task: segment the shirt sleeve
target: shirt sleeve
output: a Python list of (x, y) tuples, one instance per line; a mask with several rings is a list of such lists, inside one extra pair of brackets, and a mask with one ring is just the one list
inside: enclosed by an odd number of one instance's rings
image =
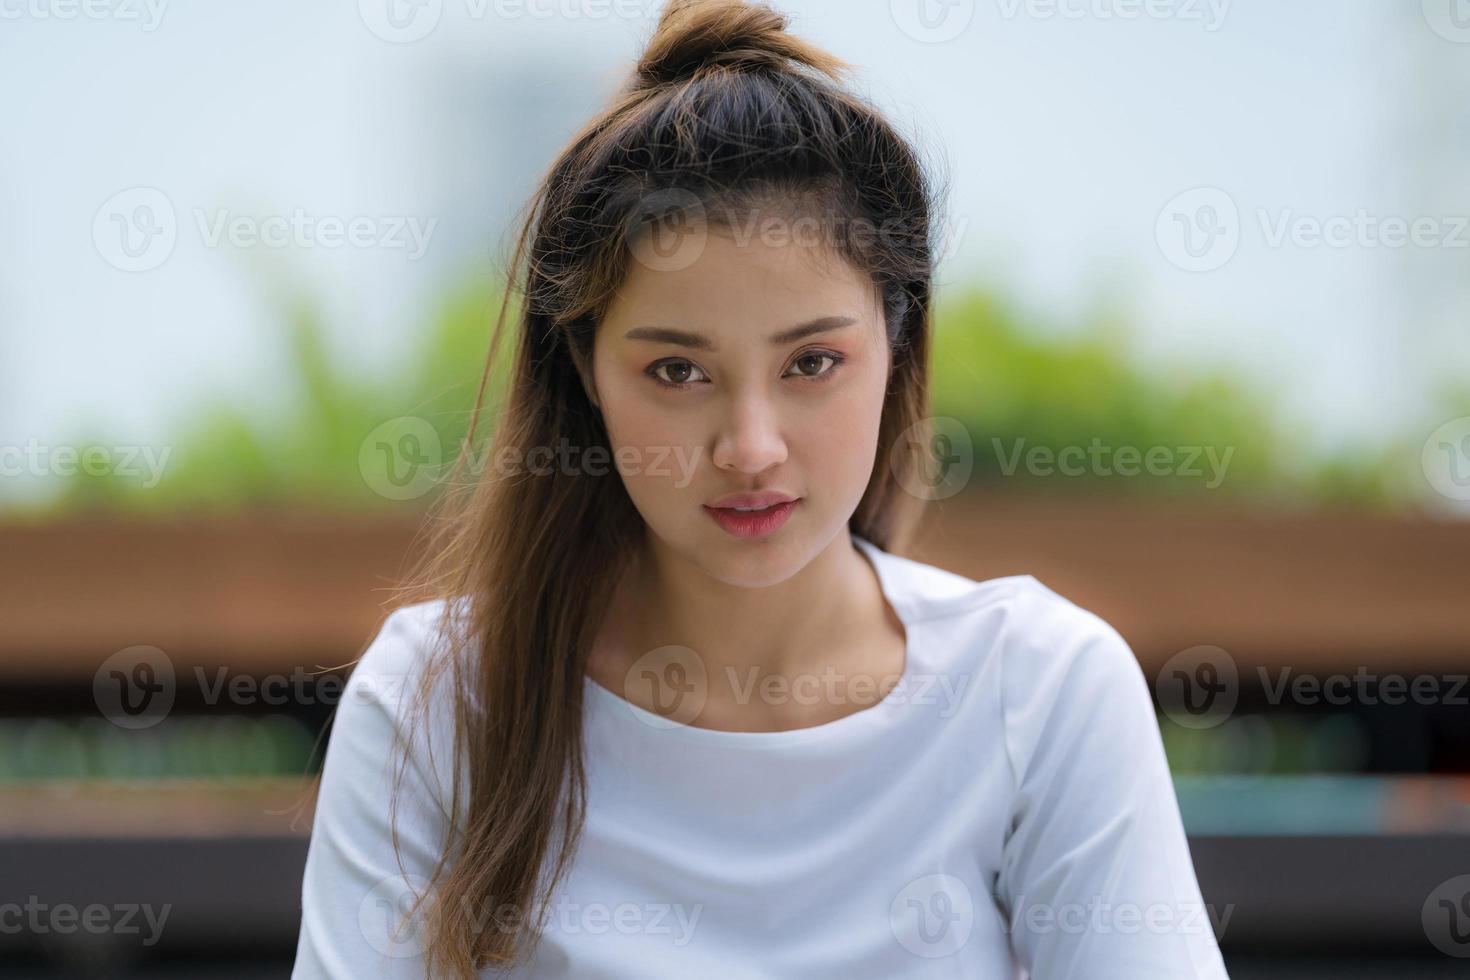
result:
[(1002, 710), (1014, 788), (996, 896), (1008, 915), (1013, 956), (1029, 980), (1228, 980), (1209, 909), (1202, 902), (1146, 678), (1125, 639), (1105, 621), (1041, 586), (1022, 603), (1031, 605), (1024, 630), (1014, 631), (1004, 649)]
[(401, 980), (426, 977), (421, 932), (422, 914), (406, 919), (416, 892), (423, 892), (447, 834), (447, 760), (453, 748), (436, 734), (429, 759), (429, 743), (420, 735), (402, 775), (397, 815), (401, 869), (390, 835), (390, 796), (403, 751), (395, 741), (407, 735), (403, 720), (415, 688), (425, 632), (422, 612), (411, 607), (393, 612), (354, 668), (337, 706), (322, 771), (302, 884), (302, 916), (292, 980), (360, 980), (367, 977)]

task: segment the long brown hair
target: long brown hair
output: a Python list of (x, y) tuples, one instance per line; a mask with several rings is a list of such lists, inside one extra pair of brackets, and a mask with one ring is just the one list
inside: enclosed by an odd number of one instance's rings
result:
[[(849, 528), (884, 549), (895, 550), (912, 530), (920, 497), (903, 489), (920, 460), (900, 440), (925, 446), (934, 188), (914, 149), (871, 104), (840, 85), (850, 65), (786, 32), (787, 18), (765, 5), (737, 0), (671, 0), (630, 77), (607, 107), (579, 132), (550, 168), (527, 208), (471, 420), (468, 450), (504, 331), (512, 291), (520, 294), (518, 341), (505, 395), (486, 450), (462, 453), (428, 520), (429, 546), (407, 592), (413, 598), (445, 598), (439, 648), (428, 660), (414, 703), (418, 712), (430, 712), (431, 689), (443, 684), (453, 698), (454, 770), (449, 839), (414, 912), (427, 901), (419, 935), (431, 974), (469, 979), (485, 965), (510, 966), (536, 947), (539, 917), (574, 856), (585, 810), (582, 704), (586, 660), (622, 570), (642, 541), (643, 523), (615, 471), (505, 475), (498, 467), (467, 475), (469, 459), (523, 458), (530, 447), (612, 447), (587, 388), (595, 326), (627, 269), (631, 244), (697, 205), (712, 227), (769, 203), (874, 233), (833, 236), (833, 251), (871, 275), (881, 294), (892, 365), (872, 477)], [(509, 908), (520, 926), (505, 927), (501, 913)]]

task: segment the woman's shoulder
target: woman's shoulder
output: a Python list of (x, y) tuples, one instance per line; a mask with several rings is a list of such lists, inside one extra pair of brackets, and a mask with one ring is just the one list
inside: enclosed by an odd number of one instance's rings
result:
[(1058, 698), (1082, 684), (1144, 685), (1142, 671), (1129, 644), (1112, 624), (1096, 612), (1027, 573), (978, 580), (916, 559), (884, 553), (892, 583), (891, 596), (907, 607), (910, 623), (923, 624), (951, 645), (958, 666), (979, 672), (990, 658), (996, 658), (1009, 697), (1021, 699)]
[[(442, 598), (406, 604), (390, 611), (354, 665), (345, 687), (336, 726), (367, 728), (406, 737), (418, 726), (413, 719), (428, 719), (435, 725), (452, 716), (453, 672), (438, 656), (448, 652), (447, 631), (457, 625), (446, 618), (450, 603)], [(453, 615), (462, 617), (465, 606), (462, 600), (454, 606)], [(413, 707), (427, 709), (421, 714), (414, 714)], [(427, 697), (431, 703), (426, 705), (418, 698)], [(423, 689), (426, 681), (432, 681), (427, 692)], [(433, 668), (435, 677), (425, 676)], [(382, 722), (369, 720), (372, 715)]]
[(892, 558), (889, 564), (927, 637), (943, 647), (933, 655), (943, 671), (971, 679), (986, 678), (987, 684), (968, 684), (978, 715), (999, 724), (1003, 746), (1017, 786), (1026, 778), (1036, 779), (1041, 768), (1085, 759), (1096, 765), (1112, 765), (1120, 757), (1155, 758), (1159, 751), (1157, 720), (1147, 679), (1129, 643), (1105, 618), (1027, 573), (979, 581), (910, 559)]
[[(434, 653), (442, 651), (446, 638), (445, 629), (454, 625), (445, 615), (450, 612), (448, 599), (436, 598), (400, 606), (390, 611), (355, 664), (351, 677), (377, 680), (395, 678), (408, 679), (421, 676)], [(466, 603), (461, 599), (452, 612), (458, 618), (462, 618)]]
[(890, 577), (890, 597), (904, 603), (913, 622), (985, 618), (1003, 620), (1016, 629), (1016, 638), (1044, 645), (1069, 637), (1113, 634), (1117, 631), (1097, 613), (1060, 593), (1028, 572), (978, 580), (913, 558), (882, 552)]
[(325, 765), (336, 772), (335, 783), (374, 785), (392, 765), (397, 748), (406, 746), (420, 780), (433, 789), (429, 796), (442, 808), (451, 784), (449, 767), (454, 742), (453, 671), (439, 670), (432, 679), (425, 676), (436, 653), (444, 648), (446, 600), (436, 599), (401, 606), (390, 611), (353, 667), (334, 715)]

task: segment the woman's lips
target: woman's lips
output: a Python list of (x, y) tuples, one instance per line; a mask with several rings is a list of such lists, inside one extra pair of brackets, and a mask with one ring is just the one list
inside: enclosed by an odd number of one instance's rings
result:
[(727, 533), (739, 538), (758, 538), (771, 534), (783, 525), (798, 502), (799, 499), (775, 505), (756, 511), (740, 511), (730, 508), (716, 508), (705, 505), (704, 509)]

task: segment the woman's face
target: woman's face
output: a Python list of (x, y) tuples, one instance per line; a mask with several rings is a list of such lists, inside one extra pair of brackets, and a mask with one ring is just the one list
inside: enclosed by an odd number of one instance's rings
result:
[[(889, 365), (879, 294), (870, 278), (833, 253), (795, 235), (750, 234), (741, 239), (710, 229), (691, 261), (686, 250), (679, 261), (636, 261), (597, 329), (592, 375), (615, 461), (631, 499), (646, 522), (655, 548), (662, 547), (722, 582), (752, 587), (778, 583), (798, 571), (845, 529), (872, 476)], [(740, 492), (773, 492), (796, 499), (778, 528), (768, 528), (777, 515), (734, 517), (710, 507)]]

